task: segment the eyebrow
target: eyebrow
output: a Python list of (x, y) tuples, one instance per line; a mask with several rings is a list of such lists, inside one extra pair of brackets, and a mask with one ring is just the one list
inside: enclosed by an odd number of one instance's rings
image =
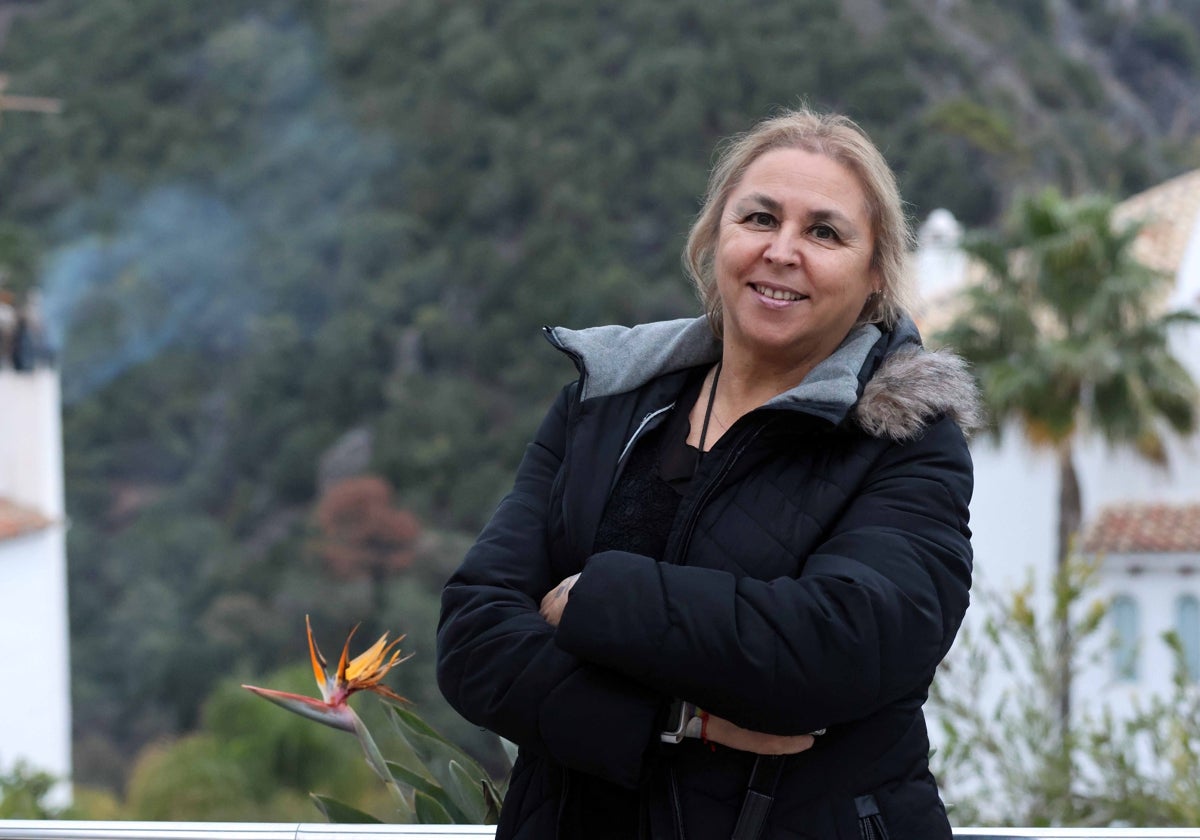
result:
[(765, 209), (777, 214), (782, 211), (782, 205), (774, 199), (766, 195), (759, 193), (754, 193), (742, 198), (737, 205), (739, 212), (748, 204), (753, 204), (761, 206)]
[[(736, 208), (739, 213), (745, 212), (746, 205), (758, 205), (769, 211), (778, 215), (782, 213), (782, 205), (776, 200), (767, 195), (759, 193), (753, 193), (744, 197), (737, 203)], [(846, 215), (836, 209), (817, 209), (810, 214), (813, 221), (833, 221), (850, 229), (857, 229), (857, 225)]]

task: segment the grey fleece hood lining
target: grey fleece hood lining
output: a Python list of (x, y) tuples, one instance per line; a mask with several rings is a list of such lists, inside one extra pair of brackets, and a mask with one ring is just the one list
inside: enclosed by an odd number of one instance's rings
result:
[[(834, 353), (815, 367), (799, 385), (765, 403), (765, 407), (809, 410), (838, 422), (851, 413), (856, 423), (870, 435), (902, 441), (917, 437), (934, 416), (949, 414), (968, 435), (983, 425), (983, 414), (976, 385), (963, 359), (945, 350), (926, 352), (917, 342), (895, 351), (886, 359), (859, 396), (859, 373), (882, 334), (877, 326), (870, 324), (854, 328)], [(699, 365), (715, 363), (721, 356), (721, 344), (713, 335), (705, 318), (686, 318), (627, 327), (614, 325), (575, 330), (559, 327), (544, 330), (552, 343), (575, 358), (581, 374), (581, 401), (635, 390), (656, 377)]]
[[(604, 326), (576, 331), (560, 327), (548, 331), (557, 345), (578, 360), (583, 378), (581, 399), (586, 400), (630, 391), (661, 375), (700, 365), (714, 363), (721, 357), (721, 345), (712, 334), (706, 319), (696, 318), (644, 324), (633, 327)], [(868, 324), (854, 328), (833, 354), (816, 366), (800, 384), (767, 402), (765, 406), (782, 408), (816, 405), (847, 412), (858, 399), (858, 373), (881, 334), (876, 326)]]

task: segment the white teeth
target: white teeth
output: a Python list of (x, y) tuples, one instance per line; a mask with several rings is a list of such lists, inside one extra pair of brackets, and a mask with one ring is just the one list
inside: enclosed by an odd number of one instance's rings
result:
[(805, 298), (805, 296), (791, 291), (776, 289), (755, 285), (753, 287), (759, 294), (772, 299), (784, 301), (797, 301)]

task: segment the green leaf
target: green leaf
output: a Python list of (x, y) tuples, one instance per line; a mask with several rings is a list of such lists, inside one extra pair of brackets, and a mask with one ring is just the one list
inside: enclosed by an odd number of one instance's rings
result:
[(309, 794), (313, 801), (330, 823), (359, 824), (380, 824), (383, 822), (372, 815), (330, 797), (319, 794)]
[(487, 809), (487, 805), (482, 788), (482, 783), (487, 776), (474, 776), (465, 769), (461, 764), (452, 760), (448, 765), (450, 780), (450, 791), (454, 800), (461, 805), (463, 811), (468, 814), (471, 823), (476, 824), (482, 823)]
[(390, 710), (401, 723), (414, 732), (436, 740), (450, 746), (454, 745), (417, 715), (409, 710), (395, 705), (389, 705)]
[(454, 824), (453, 820), (445, 808), (434, 799), (423, 792), (417, 791), (415, 795), (415, 806), (417, 822), (424, 825), (435, 824)]
[(515, 762), (518, 754), (518, 747), (512, 742), (505, 738), (501, 737), (498, 739), (508, 760), (510, 769)]
[(387, 765), (389, 770), (398, 782), (409, 786), (416, 790), (435, 795), (434, 791), (441, 791), (440, 786), (432, 779), (396, 762), (388, 760)]
[(490, 779), (483, 779), (482, 784), (483, 794), (487, 803), (487, 807), (482, 823), (486, 825), (494, 825), (498, 823), (502, 804), (502, 796)]
[(394, 745), (390, 750), (392, 757), (388, 762), (388, 767), (401, 766), (412, 772), (420, 775), (431, 783), (436, 781), (425, 765), (425, 760), (413, 746), (406, 734), (407, 730), (400, 720), (398, 716), (394, 714), (395, 708), (387, 707), (387, 719), (397, 737)]
[(459, 806), (455, 804), (449, 793), (433, 781), (400, 765), (389, 761), (389, 768), (394, 776), (400, 783), (409, 785), (416, 791), (426, 794), (444, 806), (455, 822), (465, 824), (469, 824), (476, 821), (469, 819), (466, 814)]
[[(466, 769), (475, 778), (484, 778), (488, 775), (472, 758), (410, 711), (394, 707), (389, 708), (398, 733), (405, 742), (411, 746), (419, 762), (443, 788), (450, 788), (453, 784), (449, 764), (454, 761)], [(404, 763), (412, 769), (412, 764)]]
[(379, 749), (365, 724), (356, 714), (351, 713), (354, 731), (363, 750), (369, 766), (374, 770), (381, 780), (388, 784), (393, 784), (394, 782), (390, 775), (387, 764)]

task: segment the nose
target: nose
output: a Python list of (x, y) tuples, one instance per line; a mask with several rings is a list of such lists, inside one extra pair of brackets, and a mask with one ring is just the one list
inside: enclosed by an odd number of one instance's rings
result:
[(779, 227), (769, 241), (763, 253), (763, 258), (770, 263), (786, 266), (793, 266), (799, 263), (799, 236), (789, 226), (785, 225)]

